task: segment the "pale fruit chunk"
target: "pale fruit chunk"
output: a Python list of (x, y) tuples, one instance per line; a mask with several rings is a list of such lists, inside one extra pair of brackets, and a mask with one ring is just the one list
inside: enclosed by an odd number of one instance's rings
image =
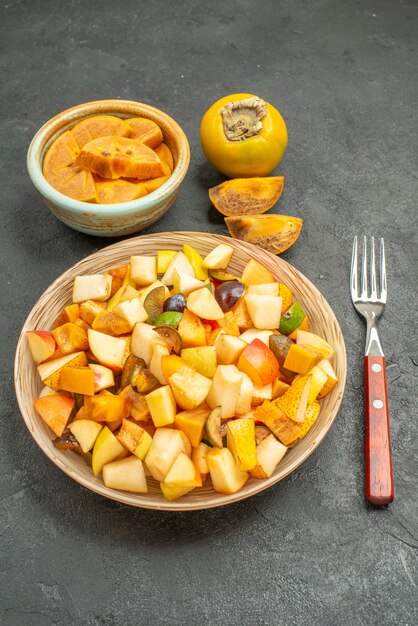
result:
[(118, 370), (122, 369), (125, 358), (126, 345), (126, 341), (124, 338), (114, 337), (92, 329), (88, 329), (88, 337), (90, 349), (94, 356), (99, 362), (101, 364), (109, 367), (114, 370)]
[(318, 363), (318, 367), (324, 371), (327, 376), (327, 380), (319, 394), (318, 397), (320, 399), (324, 397), (331, 392), (336, 385), (338, 381), (337, 376), (331, 364), (328, 360), (323, 360)]
[(194, 270), (190, 262), (187, 258), (183, 252), (178, 252), (174, 258), (173, 258), (161, 280), (164, 285), (173, 285), (173, 271), (177, 269), (177, 272), (183, 272), (195, 278)]
[(264, 386), (260, 386), (254, 385), (252, 404), (253, 406), (257, 406), (261, 404), (265, 400), (271, 400), (273, 396), (273, 383), (270, 383)]
[(153, 422), (156, 427), (160, 427), (174, 423), (174, 419), (177, 411), (176, 402), (170, 386), (166, 385), (147, 394), (145, 397)]
[(274, 402), (280, 410), (288, 417), (296, 422), (303, 422), (308, 402), (309, 393), (311, 384), (311, 376), (302, 376), (296, 380), (294, 380), (288, 390)]
[(249, 477), (248, 473), (241, 471), (236, 463), (232, 454), (228, 448), (212, 448), (208, 453), (206, 457), (214, 489), (216, 492), (224, 494), (231, 494), (235, 493), (241, 489), (247, 481)]
[(96, 476), (101, 472), (104, 465), (114, 460), (126, 450), (116, 438), (108, 427), (106, 425), (98, 435), (93, 448), (92, 457), (92, 467), (94, 475)]
[(263, 479), (268, 478), (273, 474), (278, 464), (282, 460), (288, 448), (281, 443), (271, 434), (260, 442), (257, 446), (256, 451), (257, 463), (256, 467), (250, 470), (250, 475), (255, 478)]
[(218, 320), (224, 318), (224, 313), (217, 302), (213, 294), (205, 287), (193, 291), (188, 295), (187, 302), (187, 309), (199, 317), (208, 320)]
[(211, 379), (215, 375), (217, 364), (217, 351), (215, 346), (202, 346), (198, 347), (186, 348), (181, 351), (181, 357), (200, 374)]
[(272, 283), (256, 284), (252, 284), (248, 286), (247, 291), (248, 294), (255, 294), (266, 295), (279, 296), (279, 282), (270, 282)]
[(111, 293), (112, 281), (112, 276), (109, 274), (100, 274), (96, 275), (90, 275), (76, 276), (74, 280), (72, 299), (73, 303), (79, 303), (88, 300), (104, 301), (108, 299)]
[(234, 250), (232, 247), (225, 244), (220, 244), (209, 253), (203, 260), (203, 266), (209, 269), (225, 269), (228, 265), (232, 257)]
[(149, 369), (152, 374), (156, 377), (160, 384), (165, 385), (167, 384), (162, 368), (162, 364), (161, 360), (163, 356), (169, 356), (170, 352), (169, 348), (165, 345), (158, 343), (154, 345), (149, 365)]
[(241, 388), (242, 379), (242, 375), (235, 365), (219, 365), (213, 379), (212, 385), (206, 399), (206, 401), (210, 408), (221, 407), (221, 416), (223, 420), (234, 416), (236, 412), (236, 407)]
[(263, 284), (275, 282), (275, 279), (273, 275), (267, 268), (257, 261), (251, 258), (245, 267), (241, 277), (241, 282), (246, 286), (258, 284)]
[(53, 334), (49, 331), (38, 331), (27, 331), (26, 336), (33, 360), (36, 364), (40, 364), (54, 354), (56, 347), (56, 343)]
[(165, 484), (164, 482), (160, 482), (160, 487), (164, 497), (168, 501), (174, 501), (193, 490), (195, 487), (179, 487)]
[(167, 474), (164, 482), (168, 485), (179, 487), (197, 487), (202, 486), (202, 481), (198, 470), (190, 458), (184, 452), (180, 452)]
[(105, 465), (102, 470), (104, 483), (106, 487), (116, 489), (138, 493), (147, 493), (148, 489), (142, 461), (135, 456), (130, 457), (112, 462)]
[(305, 345), (309, 346), (322, 353), (324, 359), (329, 359), (334, 355), (334, 350), (331, 345), (327, 343), (324, 339), (313, 333), (307, 331), (301, 330), (296, 330), (296, 343)]
[(252, 342), (254, 339), (258, 339), (264, 343), (269, 348), (269, 338), (272, 334), (271, 330), (260, 330), (253, 328), (249, 328), (240, 335), (240, 338), (248, 344)]
[(148, 318), (148, 314), (144, 308), (139, 298), (135, 298), (131, 300), (126, 300), (118, 304), (113, 310), (114, 313), (120, 317), (128, 321), (132, 329), (137, 322), (145, 322)]
[(237, 363), (240, 355), (247, 345), (247, 343), (239, 337), (228, 335), (224, 333), (218, 335), (214, 345), (216, 350), (217, 362), (224, 365), (235, 364)]
[(282, 298), (279, 296), (255, 294), (248, 293), (244, 297), (246, 305), (255, 328), (263, 330), (268, 330), (277, 329), (280, 324), (282, 302)]
[(235, 410), (236, 415), (243, 416), (248, 414), (251, 410), (252, 401), (254, 389), (254, 385), (252, 381), (248, 375), (241, 371), (242, 380), (236, 405)]
[(209, 473), (209, 467), (207, 461), (207, 454), (212, 448), (203, 442), (200, 442), (198, 446), (192, 449), (192, 460), (194, 464), (195, 464), (201, 475), (205, 475)]
[(151, 284), (157, 280), (157, 258), (154, 256), (131, 256), (131, 270), (130, 277), (138, 286), (146, 286)]
[(323, 369), (316, 365), (308, 373), (311, 377), (311, 383), (308, 398), (308, 404), (313, 404), (326, 384), (328, 379), (327, 375)]
[(248, 471), (254, 468), (257, 463), (255, 436), (255, 425), (253, 419), (242, 418), (229, 421), (227, 427), (227, 446), (233, 455), (236, 463), (241, 471)]
[(175, 293), (182, 293), (186, 296), (194, 290), (202, 288), (205, 284), (205, 282), (194, 277), (186, 273), (179, 270), (173, 269), (173, 288)]
[(145, 463), (151, 474), (156, 480), (164, 482), (167, 474), (175, 460), (181, 452), (188, 454), (188, 448), (182, 433), (177, 430), (169, 428), (157, 428), (153, 438), (151, 446), (145, 458)]
[(172, 390), (176, 402), (182, 409), (191, 410), (196, 408), (203, 403), (210, 390), (212, 382), (210, 379), (203, 376), (188, 366), (182, 366), (169, 378), (169, 384)]
[(57, 391), (60, 391), (60, 379), (62, 368), (65, 366), (87, 366), (88, 362), (84, 352), (76, 352), (40, 364), (37, 368), (38, 372), (43, 383), (47, 386)]
[(74, 421), (69, 425), (69, 429), (77, 440), (84, 453), (89, 452), (93, 447), (97, 438), (103, 427), (101, 423), (86, 419), (81, 419)]
[(149, 366), (154, 348), (157, 345), (167, 346), (166, 344), (161, 336), (154, 332), (153, 327), (146, 323), (138, 322), (134, 327), (131, 339), (131, 352), (138, 357), (143, 359), (147, 364)]
[(157, 255), (157, 270), (158, 274), (164, 274), (167, 270), (171, 262), (178, 252), (170, 250), (158, 250)]

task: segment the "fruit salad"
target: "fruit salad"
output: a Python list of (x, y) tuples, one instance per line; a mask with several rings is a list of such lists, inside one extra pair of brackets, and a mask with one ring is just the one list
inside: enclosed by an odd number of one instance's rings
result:
[(171, 502), (210, 481), (216, 493), (234, 494), (250, 480), (269, 479), (288, 450), (305, 436), (320, 414), (320, 400), (334, 389), (338, 379), (332, 366), (333, 346), (309, 329), (309, 321), (300, 302), (294, 301), (291, 290), (258, 261), (250, 259), (239, 276), (227, 269), (235, 250), (227, 244), (220, 244), (204, 257), (186, 243), (181, 250), (159, 250), (155, 256), (132, 256), (128, 264), (97, 274), (75, 276), (71, 303), (63, 308), (51, 329), (28, 330), (26, 339), (44, 387), (33, 405), (53, 434), (55, 447), (81, 455), (107, 488), (147, 494), (149, 480), (158, 480), (163, 496)]

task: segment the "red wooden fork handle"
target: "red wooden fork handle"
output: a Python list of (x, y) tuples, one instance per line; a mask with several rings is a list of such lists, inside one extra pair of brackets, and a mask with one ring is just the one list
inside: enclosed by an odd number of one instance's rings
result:
[(385, 505), (393, 501), (394, 495), (393, 475), (390, 442), (390, 433), (385, 361), (384, 356), (364, 356), (365, 416), (366, 497), (367, 501), (376, 505)]

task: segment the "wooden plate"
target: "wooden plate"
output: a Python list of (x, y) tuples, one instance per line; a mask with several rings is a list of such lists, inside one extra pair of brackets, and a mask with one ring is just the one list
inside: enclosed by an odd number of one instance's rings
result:
[[(132, 238), (107, 247), (75, 264), (51, 284), (34, 306), (22, 329), (17, 347), (14, 372), (16, 395), (23, 418), (33, 438), (49, 459), (75, 481), (104, 496), (132, 506), (161, 510), (200, 510), (233, 503), (258, 493), (277, 483), (297, 468), (315, 449), (324, 438), (334, 421), (342, 399), (346, 377), (346, 359), (345, 346), (340, 327), (329, 305), (312, 283), (293, 267), (283, 260), (252, 245), (223, 236), (192, 232), (175, 232), (171, 233), (160, 233)], [(204, 487), (193, 491), (174, 502), (168, 502), (162, 496), (157, 481), (148, 478), (149, 493), (144, 496), (107, 488), (100, 477), (94, 477), (92, 471), (76, 453), (58, 450), (53, 446), (51, 432), (35, 411), (33, 403), (40, 393), (42, 385), (31, 356), (25, 336), (26, 330), (39, 329), (50, 329), (61, 308), (71, 302), (71, 294), (74, 277), (79, 274), (100, 273), (111, 267), (129, 263), (131, 255), (155, 254), (158, 249), (181, 250), (183, 243), (189, 244), (205, 255), (217, 245), (223, 243), (233, 246), (235, 251), (229, 267), (233, 273), (240, 273), (250, 258), (257, 259), (271, 271), (277, 279), (287, 284), (308, 315), (312, 331), (325, 338), (336, 349), (332, 362), (339, 380), (332, 392), (321, 401), (321, 411), (318, 419), (305, 438), (288, 451), (271, 478), (264, 480), (250, 479), (240, 491), (232, 495), (224, 495), (214, 492), (209, 478)]]

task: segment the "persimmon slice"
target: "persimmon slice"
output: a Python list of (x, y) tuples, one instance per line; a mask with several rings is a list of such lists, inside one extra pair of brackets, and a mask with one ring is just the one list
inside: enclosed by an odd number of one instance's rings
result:
[(135, 179), (106, 179), (94, 174), (93, 177), (96, 185), (97, 197), (97, 202), (103, 204), (111, 204), (131, 201), (141, 197), (147, 194), (147, 190), (144, 184)]
[(170, 172), (172, 172), (174, 168), (174, 162), (173, 157), (171, 151), (167, 145), (163, 141), (159, 146), (155, 148), (155, 153), (159, 156), (160, 160), (166, 163), (170, 169)]
[(225, 218), (225, 222), (232, 237), (238, 239), (254, 244), (275, 254), (279, 254), (289, 248), (297, 239), (299, 235), (304, 221), (300, 218), (281, 215), (256, 215), (258, 216), (245, 217), (231, 216)]
[(113, 135), (117, 136), (126, 137), (132, 133), (132, 128), (127, 122), (115, 116), (94, 116), (83, 120), (73, 127), (71, 131), (72, 135), (80, 148), (90, 141), (99, 137), (109, 136)]
[(141, 182), (146, 186), (147, 193), (151, 193), (157, 189), (165, 182), (170, 178), (171, 172), (169, 167), (166, 162), (162, 161), (162, 165), (164, 173), (163, 176), (141, 180)]
[(78, 201), (96, 203), (96, 189), (92, 174), (79, 168), (74, 164), (54, 171), (50, 171), (46, 177), (47, 181), (58, 191), (63, 194)]
[(219, 212), (226, 216), (256, 215), (264, 213), (272, 207), (278, 200), (282, 192), (285, 177), (279, 176), (277, 177), (238, 178), (226, 181), (215, 187), (209, 189), (209, 197), (212, 203)]
[(145, 179), (152, 178), (164, 175), (163, 165), (158, 156), (153, 150), (139, 141), (128, 138), (109, 136), (95, 139), (87, 143), (81, 150), (76, 159), (76, 164), (83, 169), (93, 172), (105, 178), (115, 179), (119, 177)]
[(126, 120), (133, 130), (129, 136), (133, 139), (137, 139), (150, 148), (156, 148), (163, 140), (162, 132), (159, 126), (154, 122), (146, 118), (136, 117), (138, 118), (130, 118)]
[(48, 174), (64, 167), (74, 164), (76, 158), (80, 150), (79, 146), (73, 137), (70, 131), (66, 131), (53, 142), (49, 148), (44, 159), (43, 166), (43, 174), (48, 179)]

